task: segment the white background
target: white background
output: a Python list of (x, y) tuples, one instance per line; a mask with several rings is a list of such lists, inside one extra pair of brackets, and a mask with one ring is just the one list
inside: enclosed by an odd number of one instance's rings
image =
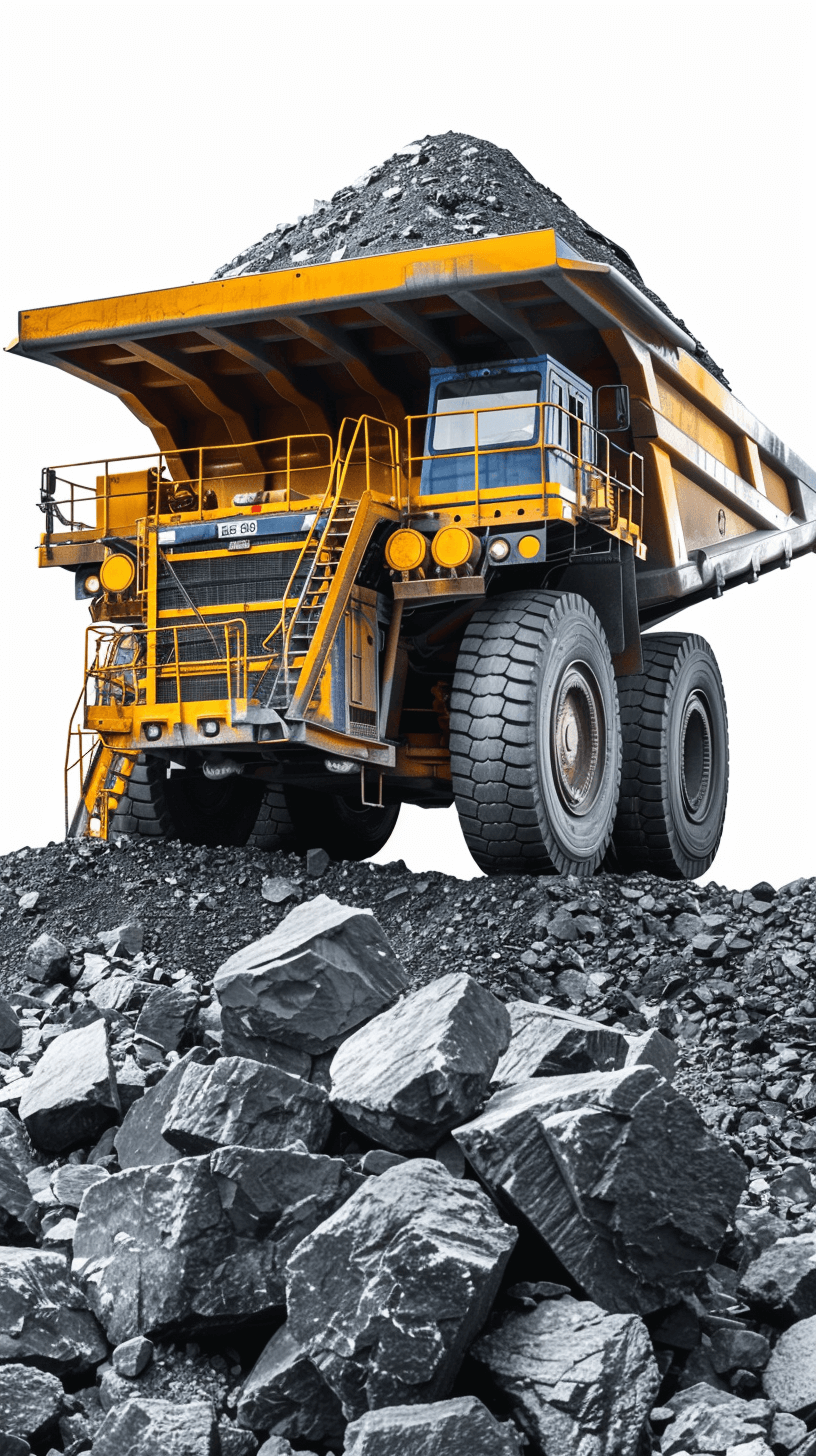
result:
[[(792, 447), (815, 464), (814, 412), (812, 4), (784, 3), (493, 3), (258, 3), (254, 0), (50, 4), (29, 0), (7, 11), (5, 27), (2, 321), (10, 340), (18, 309), (202, 280), (279, 221), (296, 217), (408, 141), (450, 129), (471, 132), (507, 148), (592, 224), (630, 250), (646, 280), (695, 331), (726, 370), (736, 394)], [(33, 504), (41, 465), (141, 450), (151, 439), (118, 401), (43, 364), (3, 355), (2, 372), (0, 852), (61, 837), (64, 730), (77, 693), (86, 613), (63, 572), (36, 572), (34, 549), (42, 521)], [(732, 742), (731, 806), (713, 877), (734, 887), (816, 873), (816, 556), (687, 613), (673, 625), (707, 635), (719, 657), (728, 696)], [(474, 873), (452, 812), (408, 810), (382, 858), (404, 857), (412, 868)]]

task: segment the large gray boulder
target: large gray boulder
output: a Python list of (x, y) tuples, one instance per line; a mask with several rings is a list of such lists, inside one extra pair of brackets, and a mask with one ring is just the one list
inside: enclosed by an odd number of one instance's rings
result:
[(453, 1132), (472, 1166), (493, 1194), (526, 1219), (591, 1299), (608, 1311), (644, 1314), (679, 1301), (716, 1258), (746, 1180), (745, 1168), (735, 1154), (708, 1131), (689, 1100), (674, 1090), (653, 1068), (647, 1066), (581, 1075), (535, 1079), (496, 1094), (478, 1118)]
[(162, 986), (151, 992), (140, 1013), (135, 1028), (136, 1036), (150, 1042), (164, 1053), (177, 1050), (194, 1019), (198, 1008), (198, 996), (193, 992)]
[(619, 1069), (625, 1064), (629, 1047), (625, 1034), (588, 1019), (549, 1006), (523, 1001), (508, 1003), (511, 1026), (511, 1039), (507, 1050), (499, 1062), (493, 1077), (495, 1087), (511, 1086), (536, 1077)]
[(674, 1418), (662, 1433), (660, 1450), (666, 1456), (725, 1456), (729, 1449), (769, 1437), (775, 1408), (769, 1400), (754, 1399), (748, 1401), (701, 1383), (680, 1392), (667, 1402), (667, 1408), (673, 1412)]
[(781, 1411), (808, 1418), (816, 1408), (816, 1315), (797, 1322), (781, 1335), (772, 1352), (763, 1376), (763, 1386), (766, 1396), (775, 1403)]
[(242, 1057), (224, 1057), (209, 1067), (190, 1061), (177, 1085), (175, 1096), (162, 1125), (162, 1138), (188, 1157), (231, 1145), (261, 1148), (279, 1148), (300, 1139), (312, 1153), (323, 1149), (331, 1127), (331, 1109), (326, 1091), (272, 1066)]
[(46, 984), (51, 984), (59, 980), (68, 972), (70, 961), (70, 954), (68, 949), (60, 940), (44, 931), (39, 937), (28, 946), (24, 960), (24, 972), (30, 980)]
[(196, 1401), (180, 1404), (169, 1400), (135, 1397), (109, 1411), (93, 1442), (93, 1456), (149, 1456), (208, 1456), (222, 1456), (213, 1407), (208, 1402)]
[(161, 1132), (168, 1113), (175, 1101), (177, 1091), (188, 1067), (194, 1063), (209, 1064), (209, 1055), (203, 1048), (194, 1047), (171, 1068), (129, 1108), (117, 1133), (114, 1142), (119, 1165), (123, 1169), (174, 1162), (184, 1156), (178, 1148), (166, 1141)]
[(753, 1306), (800, 1320), (816, 1315), (816, 1232), (810, 1232), (778, 1239), (760, 1254), (743, 1272), (739, 1287), (739, 1294)]
[(241, 949), (220, 967), (213, 984), (222, 1008), (223, 1049), (226, 1054), (249, 1055), (263, 1061), (263, 1043), (282, 1043), (313, 1055), (333, 1050), (348, 1033), (390, 1005), (407, 987), (405, 972), (387, 938), (370, 910), (344, 906), (322, 895), (295, 908), (272, 933)]
[(0, 1235), (9, 1235), (21, 1224), (34, 1231), (37, 1225), (27, 1178), (35, 1165), (30, 1142), (24, 1128), (7, 1108), (0, 1108)]
[(272, 1336), (244, 1383), (237, 1406), (238, 1421), (242, 1426), (255, 1430), (262, 1430), (291, 1441), (313, 1441), (342, 1447), (345, 1422), (339, 1400), (295, 1339), (286, 1323)]
[(458, 1123), (472, 1116), (482, 1103), (498, 1060), (510, 1040), (510, 1018), (503, 1004), (465, 973), (451, 973), (433, 981), (368, 1022), (343, 1043), (331, 1062), (331, 1101), (351, 1126), (395, 1152), (430, 1150)]
[(164, 1165), (133, 1168), (91, 1188), (84, 1196), (73, 1242), (73, 1271), (114, 1345), (138, 1335), (157, 1335), (236, 1323), (285, 1305), (284, 1264), (300, 1240), (334, 1212), (364, 1180), (339, 1160), (295, 1150), (263, 1150), (234, 1147)]
[(437, 1162), (418, 1158), (401, 1164), (374, 1178), (369, 1178), (347, 1203), (299, 1245), (287, 1266), (287, 1302), (290, 1332), (340, 1399), (348, 1420), (385, 1405), (421, 1403), (447, 1397), (464, 1353), (486, 1318), (517, 1235), (501, 1220), (487, 1197), (475, 1184), (453, 1179)]
[(0, 1248), (0, 1362), (30, 1365), (58, 1374), (74, 1374), (92, 1369), (107, 1357), (107, 1344), (84, 1295), (71, 1280), (65, 1255), (26, 1248)]
[(498, 1328), (481, 1337), (470, 1351), (510, 1402), (512, 1412), (534, 1447), (555, 1456), (636, 1456), (661, 1379), (646, 1327), (636, 1314), (607, 1314), (594, 1303), (566, 1297), (543, 1301), (532, 1310), (508, 1315)]
[(430, 1404), (391, 1407), (366, 1413), (346, 1428), (345, 1456), (521, 1456), (523, 1445), (520, 1434), (510, 1421), (500, 1423), (475, 1396), (468, 1396)]
[(63, 1388), (60, 1380), (54, 1375), (17, 1364), (0, 1367), (0, 1433), (34, 1440), (43, 1436), (56, 1425), (63, 1403)]
[(78, 1029), (67, 1031), (53, 1040), (25, 1083), (19, 1106), (19, 1115), (35, 1145), (49, 1152), (66, 1152), (85, 1143), (94, 1142), (103, 1131), (119, 1119), (121, 1109), (109, 1050), (107, 1024), (102, 1018)]

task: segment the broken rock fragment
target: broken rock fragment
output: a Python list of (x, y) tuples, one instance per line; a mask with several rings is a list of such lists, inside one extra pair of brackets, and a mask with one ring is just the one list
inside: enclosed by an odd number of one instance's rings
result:
[(0, 1248), (0, 1361), (32, 1365), (59, 1374), (72, 1374), (92, 1369), (107, 1357), (107, 1345), (83, 1294), (71, 1280), (65, 1255), (24, 1248)]
[(654, 1066), (666, 1080), (671, 1081), (674, 1074), (677, 1057), (675, 1044), (658, 1030), (653, 1028), (648, 1031), (631, 1036), (625, 1062), (626, 1066), (649, 1065)]
[(202, 1048), (195, 1047), (166, 1072), (159, 1082), (132, 1104), (116, 1134), (115, 1147), (121, 1169), (173, 1162), (183, 1156), (180, 1150), (163, 1138), (162, 1129), (186, 1070), (191, 1063), (209, 1063), (208, 1053)]
[(414, 1456), (521, 1456), (523, 1445), (521, 1435), (511, 1421), (499, 1422), (475, 1396), (467, 1396), (429, 1404), (392, 1407), (367, 1413), (347, 1427), (344, 1448), (345, 1456)]
[(416, 1158), (366, 1181), (347, 1203), (303, 1241), (288, 1262), (287, 1299), (290, 1332), (339, 1397), (348, 1420), (385, 1405), (420, 1403), (447, 1397), (465, 1351), (484, 1322), (516, 1238), (516, 1231), (503, 1223), (485, 1194), (475, 1184), (453, 1179), (437, 1162)]
[(70, 962), (70, 955), (67, 947), (60, 940), (44, 931), (27, 949), (24, 962), (24, 972), (30, 980), (48, 984), (54, 983), (67, 973)]
[(138, 1017), (135, 1030), (137, 1037), (143, 1038), (157, 1046), (165, 1053), (178, 1049), (195, 1016), (198, 1006), (198, 996), (193, 992), (185, 992), (172, 987), (159, 987), (151, 993)]
[(667, 1408), (673, 1412), (674, 1418), (661, 1435), (661, 1451), (664, 1456), (703, 1456), (724, 1456), (729, 1449), (760, 1439), (765, 1440), (770, 1432), (775, 1408), (770, 1401), (758, 1399), (747, 1401), (705, 1384), (698, 1384), (679, 1393), (667, 1402)]
[(50, 1428), (55, 1426), (62, 1407), (64, 1388), (57, 1376), (17, 1364), (0, 1367), (0, 1431), (5, 1435), (34, 1439), (45, 1435)]
[(198, 1401), (182, 1404), (160, 1399), (133, 1398), (109, 1411), (93, 1442), (94, 1456), (144, 1456), (148, 1453), (164, 1456), (221, 1456), (217, 1425), (213, 1409), (208, 1402)]
[(803, 1418), (811, 1416), (816, 1406), (816, 1315), (797, 1322), (781, 1335), (771, 1355), (763, 1377), (763, 1386), (766, 1396), (775, 1403), (780, 1410)]
[(312, 1441), (341, 1446), (345, 1424), (339, 1400), (284, 1324), (271, 1338), (245, 1381), (238, 1403), (238, 1419), (241, 1425), (253, 1430), (263, 1430), (291, 1441)]
[(31, 1146), (25, 1130), (20, 1123), (7, 1108), (0, 1108), (0, 1232), (7, 1234), (14, 1230), (15, 1225), (23, 1224), (32, 1229), (36, 1226), (32, 1221), (33, 1210), (27, 1177), (34, 1165)]
[(530, 1078), (622, 1068), (627, 1058), (628, 1044), (624, 1034), (594, 1021), (551, 1007), (523, 1001), (515, 1001), (508, 1004), (511, 1027), (511, 1039), (507, 1050), (498, 1063), (493, 1079), (494, 1086), (501, 1087), (515, 1085)]
[(14, 1052), (20, 1047), (22, 1040), (22, 1027), (15, 1008), (4, 997), (0, 996), (0, 1050), (7, 1052)]
[(500, 1327), (478, 1340), (470, 1353), (486, 1370), (510, 1402), (512, 1413), (534, 1446), (552, 1456), (636, 1456), (660, 1380), (647, 1329), (636, 1315), (607, 1314), (594, 1303), (566, 1297), (543, 1301), (531, 1310), (506, 1316)]
[(407, 997), (351, 1035), (338, 1050), (331, 1064), (331, 1100), (352, 1127), (397, 1153), (431, 1149), (462, 1119), (472, 1116), (483, 1100), (498, 1060), (510, 1040), (510, 1020), (503, 1004), (465, 973), (442, 976)]
[(164, 1165), (133, 1168), (89, 1189), (82, 1202), (73, 1243), (74, 1273), (114, 1345), (140, 1335), (153, 1335), (237, 1322), (284, 1306), (284, 1264), (300, 1240), (337, 1209), (363, 1181), (343, 1161), (296, 1150), (262, 1150), (234, 1147)]
[(231, 1145), (261, 1148), (279, 1148), (300, 1139), (310, 1152), (320, 1152), (324, 1146), (331, 1126), (331, 1109), (326, 1091), (274, 1067), (241, 1057), (224, 1057), (208, 1067), (192, 1061), (186, 1068), (162, 1126), (162, 1137), (185, 1155), (194, 1155)]
[(790, 1237), (779, 1238), (744, 1270), (739, 1287), (740, 1294), (752, 1305), (801, 1320), (816, 1315), (816, 1232), (812, 1231)]
[(405, 972), (371, 911), (343, 906), (323, 895), (292, 910), (272, 933), (241, 949), (220, 967), (213, 984), (221, 1004), (225, 1054), (259, 1055), (265, 1042), (282, 1043), (314, 1055), (334, 1049), (349, 1032), (390, 1005), (406, 988)]
[(691, 1103), (647, 1065), (612, 1072), (534, 1079), (495, 1095), (478, 1118), (453, 1132), (475, 1171), (492, 1192), (526, 1218), (589, 1297), (607, 1311), (645, 1313), (679, 1302), (716, 1258), (745, 1182), (745, 1168), (733, 1152), (709, 1133)]
[(66, 1031), (51, 1042), (26, 1083), (20, 1101), (20, 1117), (35, 1145), (49, 1152), (66, 1151), (95, 1139), (120, 1116), (120, 1107), (113, 1068), (109, 1053), (107, 1024), (102, 1018), (76, 1030)]

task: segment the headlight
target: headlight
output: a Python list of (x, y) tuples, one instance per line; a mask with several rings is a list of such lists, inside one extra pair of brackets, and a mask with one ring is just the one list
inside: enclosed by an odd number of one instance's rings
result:
[(347, 759), (326, 758), (324, 761), (326, 769), (334, 773), (339, 773), (343, 774), (352, 772), (359, 766), (355, 761)]
[(102, 586), (106, 592), (117, 594), (127, 590), (135, 579), (135, 564), (132, 558), (122, 553), (112, 553), (104, 560), (100, 569), (99, 576)]
[(84, 578), (83, 588), (87, 595), (96, 595), (101, 589), (101, 584), (98, 575), (89, 575)]
[(502, 561), (506, 559), (510, 552), (510, 548), (509, 544), (505, 539), (497, 538), (490, 545), (488, 551), (489, 557), (494, 561)]
[(200, 721), (199, 726), (201, 732), (204, 736), (211, 737), (219, 736), (220, 730), (220, 725), (219, 720), (207, 719)]
[(162, 726), (157, 723), (144, 723), (143, 728), (144, 736), (150, 741), (157, 741), (162, 735)]
[(432, 555), (439, 566), (452, 569), (460, 567), (477, 560), (481, 547), (478, 538), (462, 526), (449, 526), (441, 529), (434, 538), (432, 544)]
[(426, 559), (428, 546), (427, 538), (421, 533), (413, 529), (407, 528), (398, 530), (389, 537), (385, 549), (386, 562), (392, 569), (400, 571), (410, 571), (420, 568)]

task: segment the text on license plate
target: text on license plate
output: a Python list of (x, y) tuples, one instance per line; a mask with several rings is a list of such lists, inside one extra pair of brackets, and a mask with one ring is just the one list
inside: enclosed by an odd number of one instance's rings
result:
[(255, 535), (258, 528), (258, 520), (248, 519), (243, 519), (234, 521), (218, 523), (218, 537), (230, 539)]

